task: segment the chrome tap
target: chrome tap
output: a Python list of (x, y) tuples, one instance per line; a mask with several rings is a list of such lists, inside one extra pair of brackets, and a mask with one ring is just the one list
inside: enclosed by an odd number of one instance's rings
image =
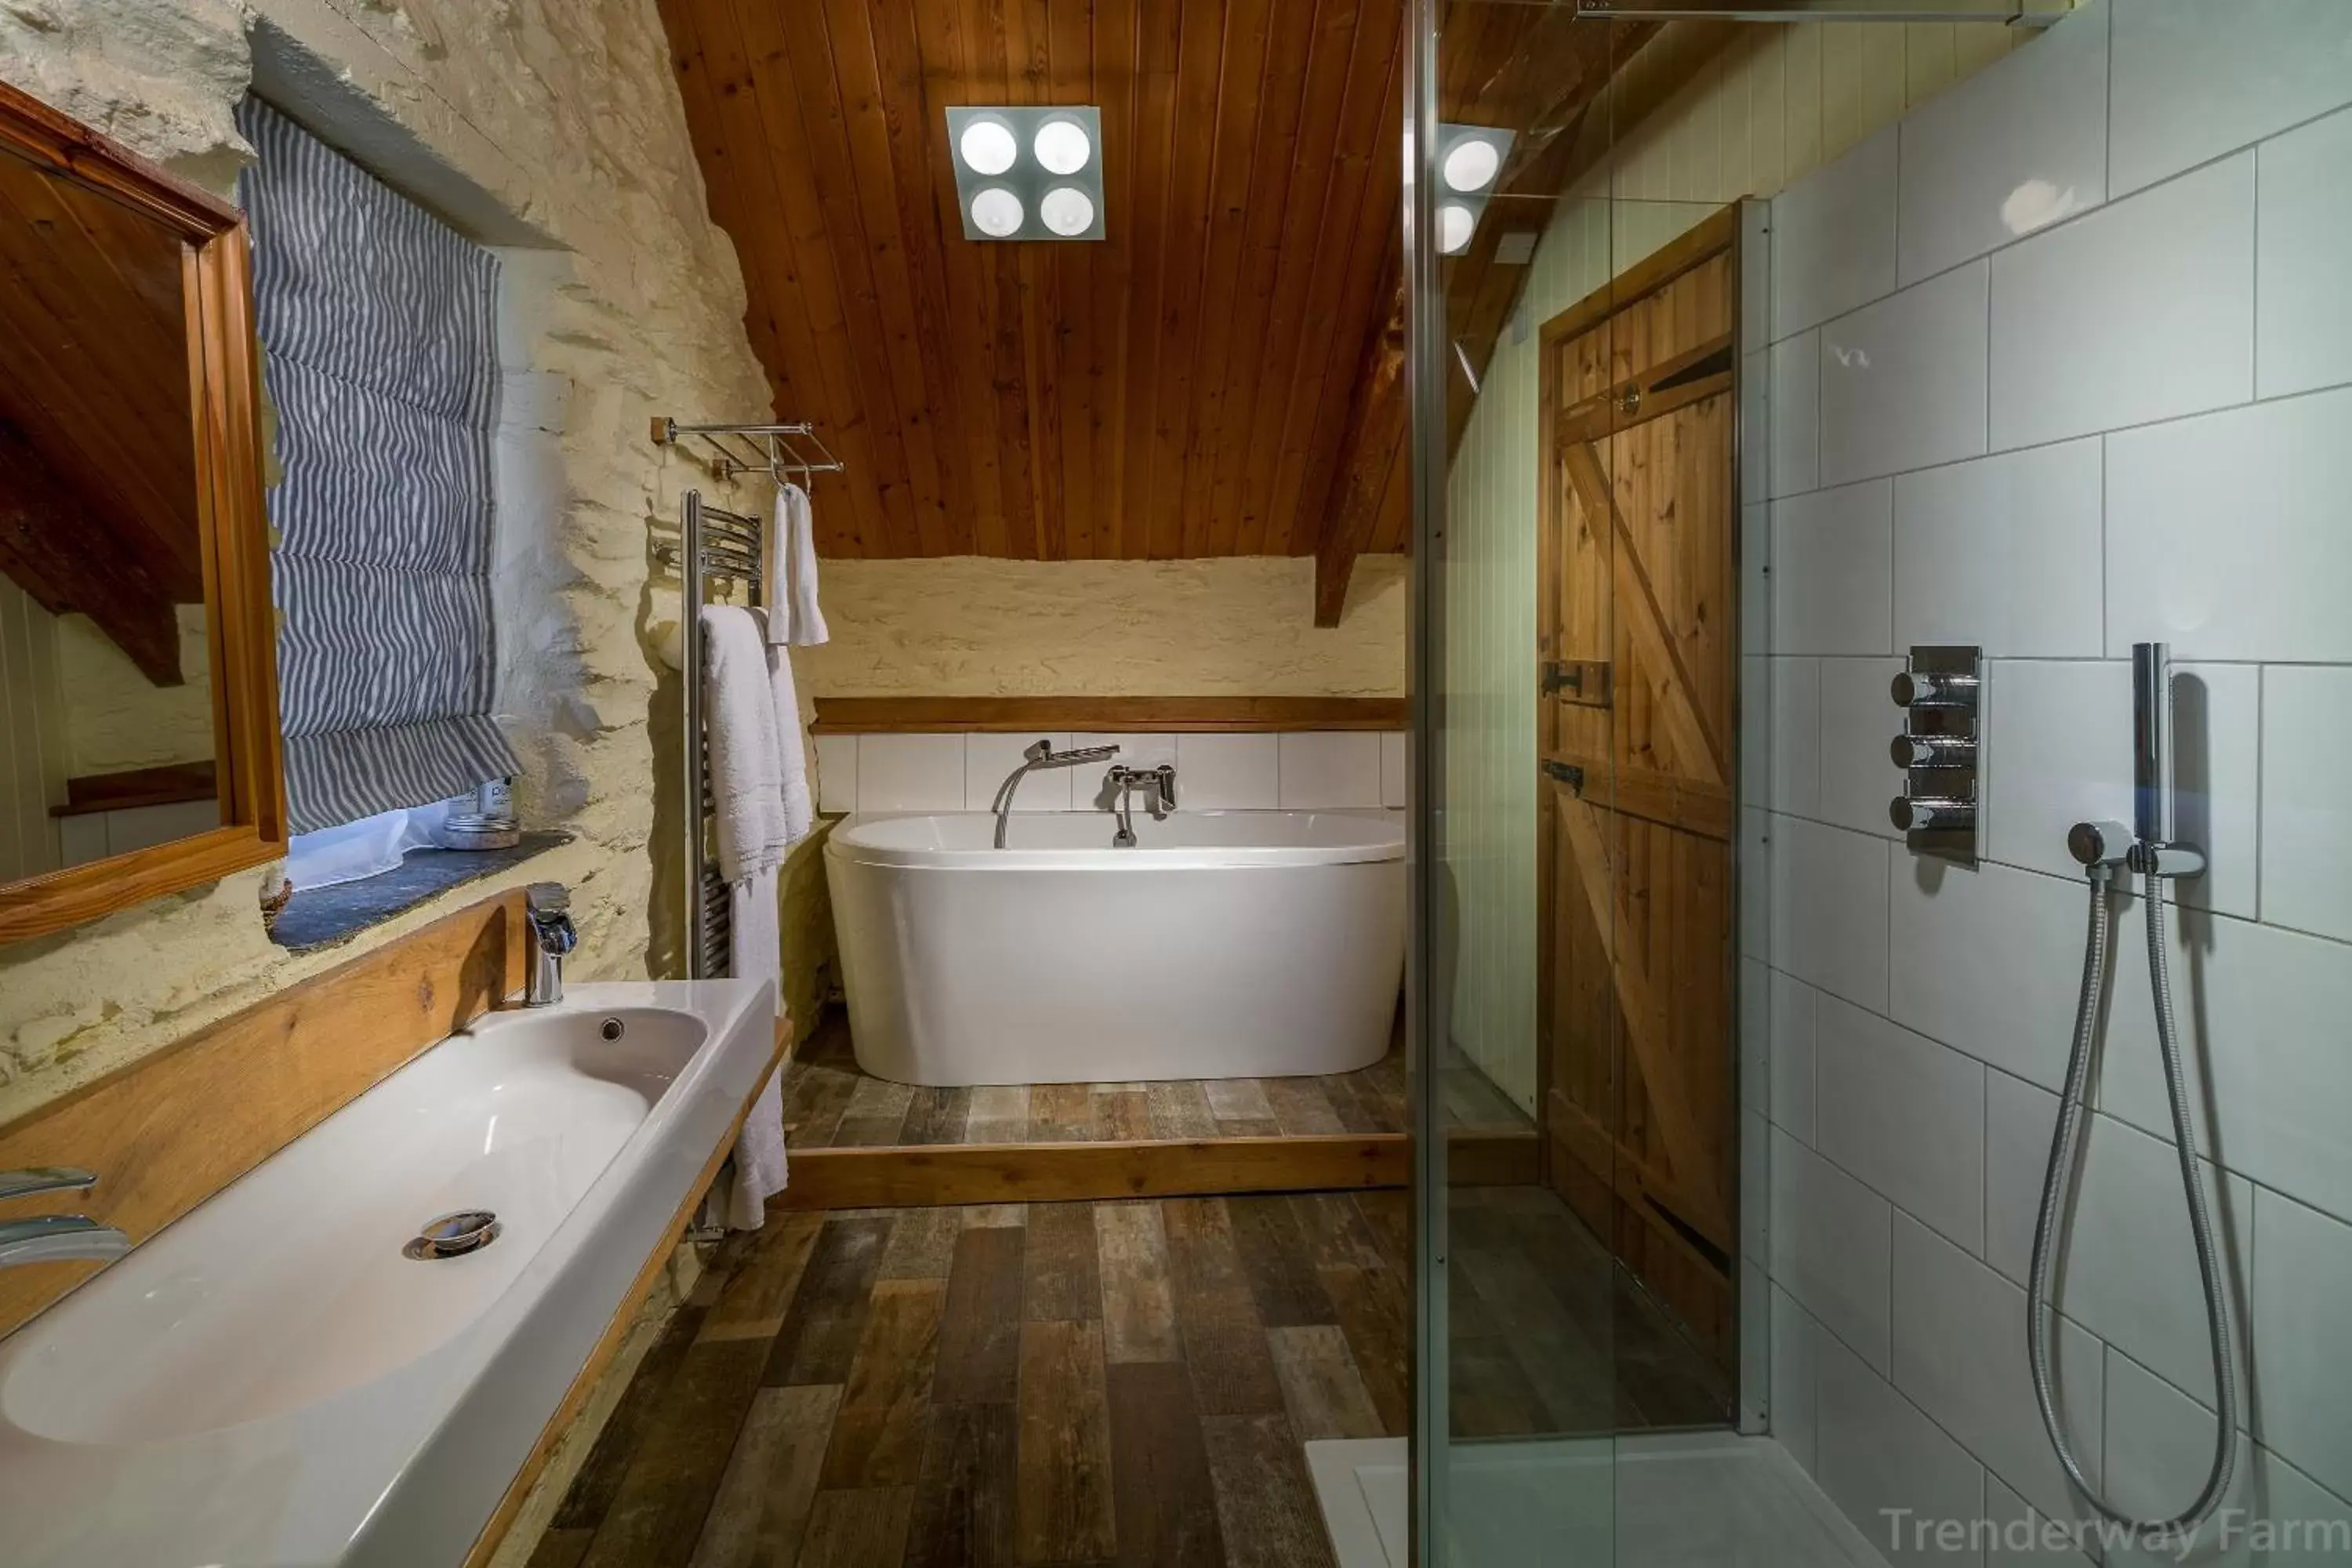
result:
[(524, 1005), (532, 1008), (560, 1003), (563, 997), (563, 959), (577, 946), (577, 931), (570, 917), (568, 890), (559, 882), (530, 883), (527, 890), (526, 923), (530, 950)]
[[(0, 1223), (0, 1268), (43, 1262), (116, 1258), (130, 1250), (130, 1239), (121, 1229), (101, 1226), (84, 1215), (38, 1215)], [(49, 1192), (88, 1190), (97, 1180), (95, 1173), (68, 1167), (46, 1167), (0, 1173), (0, 1200)]]
[(1032, 771), (1047, 768), (1073, 767), (1108, 760), (1118, 754), (1119, 747), (1115, 744), (1054, 752), (1049, 739), (1040, 738), (1024, 751), (1024, 762), (1003, 781), (992, 803), (995, 822), (993, 847), (1000, 849), (1006, 847), (1009, 817), (1019, 785)]
[(1154, 769), (1133, 769), (1122, 765), (1111, 768), (1105, 779), (1113, 795), (1118, 825), (1113, 842), (1114, 847), (1132, 847), (1138, 845), (1131, 820), (1131, 799), (1134, 790), (1142, 789), (1151, 797), (1146, 808), (1158, 819), (1176, 808), (1175, 773), (1172, 764), (1163, 764)]

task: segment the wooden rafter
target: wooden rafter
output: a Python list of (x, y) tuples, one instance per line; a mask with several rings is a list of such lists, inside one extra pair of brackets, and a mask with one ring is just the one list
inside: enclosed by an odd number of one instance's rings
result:
[(69, 483), (15, 426), (0, 419), (0, 568), (50, 615), (82, 613), (155, 685), (174, 687), (183, 683), (177, 619), (172, 597), (156, 577), (142, 544), (148, 531), (134, 520), (119, 516), (121, 504), (110, 492), (89, 493)]
[(1367, 343), (1345, 441), (1343, 481), (1324, 524), (1317, 551), (1315, 626), (1328, 628), (1339, 625), (1355, 560), (1369, 547), (1380, 520), (1391, 468), (1384, 455), (1392, 453), (1405, 437), (1409, 401), (1404, 395), (1405, 354), (1405, 300), (1401, 282), (1391, 289), (1392, 306), (1382, 324)]

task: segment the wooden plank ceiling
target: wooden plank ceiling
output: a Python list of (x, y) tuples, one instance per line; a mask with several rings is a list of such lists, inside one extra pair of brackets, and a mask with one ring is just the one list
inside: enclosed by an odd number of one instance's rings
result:
[(107, 195), (60, 180), (20, 159), (0, 153), (0, 568), (50, 614), (85, 613), (159, 686), (182, 682), (175, 605), (202, 605), (204, 593), (182, 247), (177, 237)]
[[(778, 417), (814, 419), (849, 469), (818, 497), (819, 550), (831, 557), (1161, 558), (1327, 552), (1403, 550), (1408, 523), (1400, 376), (1372, 377), (1397, 301), (1403, 0), (660, 0), (714, 219), (734, 238), (749, 283), (751, 338), (769, 373)], [(983, 103), (1093, 103), (1103, 109), (1108, 239), (1097, 245), (978, 244), (962, 238), (943, 111)], [(1567, 5), (1457, 4), (1446, 23), (1446, 115), (1536, 130), (1573, 123), (1601, 79), (1610, 26), (1586, 24), (1569, 36)], [(1536, 180), (1559, 177), (1533, 155), (1514, 160)]]

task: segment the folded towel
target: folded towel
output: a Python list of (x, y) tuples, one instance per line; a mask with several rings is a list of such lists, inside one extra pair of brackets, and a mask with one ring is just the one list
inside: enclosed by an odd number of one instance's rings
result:
[[(793, 839), (788, 813), (776, 677), (761, 624), (751, 612), (726, 605), (703, 607), (706, 731), (720, 879), (730, 884), (779, 866)], [(791, 731), (798, 742), (797, 714)]]
[[(744, 1122), (734, 1151), (721, 1222), (730, 1229), (761, 1229), (767, 1197), (784, 1189), (788, 1175), (780, 1069), (763, 1086)], [(730, 886), (730, 970), (737, 979), (767, 980), (777, 994), (777, 1016), (782, 1016), (779, 892), (779, 870), (772, 867)]]
[(830, 636), (818, 602), (818, 570), (810, 498), (800, 486), (787, 482), (777, 489), (772, 523), (767, 537), (766, 577), (776, 613), (770, 618), (769, 637), (773, 645), (813, 646), (825, 643)]
[[(808, 836), (816, 821), (809, 769), (806, 733), (798, 703), (795, 678), (788, 649), (770, 643), (766, 649), (776, 729), (779, 739), (779, 770), (788, 844), (796, 844)], [(771, 625), (782, 612), (765, 610), (753, 613)]]

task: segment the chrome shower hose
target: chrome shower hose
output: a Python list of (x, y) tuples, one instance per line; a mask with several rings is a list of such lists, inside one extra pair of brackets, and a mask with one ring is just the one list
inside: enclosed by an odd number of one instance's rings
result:
[(2050, 1354), (2051, 1286), (2059, 1231), (2078, 1159), (2111, 931), (2110, 869), (2103, 865), (2091, 870), (2089, 933), (2074, 1040), (2033, 1238), (2028, 1289), (2028, 1340), (2032, 1385), (2045, 1431), (2070, 1479), (2098, 1514), (2138, 1535), (2190, 1536), (2211, 1516), (2229, 1489), (2239, 1458), (2239, 1395), (2235, 1348), (2214, 1227), (2200, 1176), (2169, 980), (2163, 882), (2153, 872), (2145, 879), (2148, 957), (2159, 1047), (2209, 1328), (2219, 1423), (2212, 1464), (2205, 1486), (2187, 1510), (2164, 1520), (2137, 1520), (2116, 1510), (2088, 1479), (2071, 1446), (2057, 1411)]

